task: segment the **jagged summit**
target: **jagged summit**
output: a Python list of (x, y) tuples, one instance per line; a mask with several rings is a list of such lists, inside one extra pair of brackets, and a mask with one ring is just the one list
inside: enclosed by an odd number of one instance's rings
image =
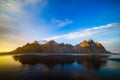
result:
[(91, 39), (89, 39), (88, 42), (92, 42), (90, 43), (95, 42)]
[(35, 40), (32, 44), (39, 44), (39, 42)]
[(53, 40), (51, 40), (45, 43), (46, 44), (47, 44), (58, 43)]
[(107, 52), (104, 47), (103, 47), (101, 43), (97, 42), (95, 42), (91, 39), (87, 41), (85, 40), (78, 45), (77, 46), (77, 52)]
[(97, 42), (95, 42), (91, 39), (89, 40), (85, 40), (79, 44), (75, 46), (74, 46), (70, 44), (58, 43), (53, 40), (48, 41), (44, 41), (46, 42), (42, 44), (38, 41), (34, 41), (33, 43), (28, 43), (25, 45), (16, 49), (17, 50), (15, 50), (11, 52), (18, 53), (32, 53), (30, 52), (34, 53), (32, 52), (37, 53), (105, 53), (109, 51), (106, 51), (104, 47), (103, 47), (101, 43)]

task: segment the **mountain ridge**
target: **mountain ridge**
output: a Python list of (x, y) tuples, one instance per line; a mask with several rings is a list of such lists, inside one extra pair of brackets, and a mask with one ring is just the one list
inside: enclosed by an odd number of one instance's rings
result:
[(37, 41), (35, 41), (32, 43), (28, 43), (21, 47), (19, 47), (16, 49), (10, 52), (13, 53), (109, 53), (109, 51), (107, 51), (101, 43), (97, 42), (95, 42), (91, 39), (89, 40), (84, 40), (84, 41), (80, 43), (75, 46), (74, 46), (70, 44), (58, 43), (53, 40), (51, 40), (43, 44), (41, 44)]

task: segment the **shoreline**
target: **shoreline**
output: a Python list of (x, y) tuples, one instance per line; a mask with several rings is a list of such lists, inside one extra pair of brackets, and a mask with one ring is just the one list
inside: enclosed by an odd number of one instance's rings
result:
[(101, 55), (114, 54), (115, 55), (120, 54), (120, 53), (81, 53), (83, 52), (79, 53), (14, 53), (7, 52), (3, 53), (0, 53), (0, 56), (9, 55), (59, 55), (57, 56), (62, 55)]

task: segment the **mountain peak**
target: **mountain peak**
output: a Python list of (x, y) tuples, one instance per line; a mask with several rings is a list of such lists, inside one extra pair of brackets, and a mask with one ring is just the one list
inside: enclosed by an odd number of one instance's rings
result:
[(101, 43), (97, 42), (95, 42), (91, 39), (89, 40), (85, 40), (78, 45), (77, 48), (77, 52), (107, 52), (104, 47), (103, 47)]
[(50, 40), (49, 42), (53, 43), (57, 43), (53, 40)]
[(91, 39), (89, 39), (88, 42), (95, 42)]
[(47, 42), (47, 44), (50, 43), (57, 43), (53, 40), (51, 40)]
[(79, 46), (84, 47), (89, 47), (88, 41), (85, 40), (79, 44), (81, 45)]
[(35, 44), (39, 44), (39, 42), (35, 40), (33, 43)]

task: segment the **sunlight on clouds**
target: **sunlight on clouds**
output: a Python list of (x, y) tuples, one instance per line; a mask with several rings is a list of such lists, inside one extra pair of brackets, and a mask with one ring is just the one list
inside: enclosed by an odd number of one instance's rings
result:
[[(21, 46), (27, 43), (28, 42), (30, 41), (28, 40), (23, 37), (19, 36), (17, 37), (13, 37), (15, 38), (10, 37), (6, 38), (0, 38), (0, 46), (1, 44), (0, 48), (0, 52), (8, 52), (13, 50), (20, 46)], [(22, 39), (21, 40), (21, 38), (22, 38)], [(24, 38), (24, 39), (23, 40), (23, 38)]]
[[(32, 41), (34, 38), (35, 40), (35, 36), (41, 34), (43, 34), (46, 32), (42, 32), (44, 31), (48, 31), (48, 30), (44, 24), (39, 22), (40, 25), (39, 25), (36, 23), (37, 19), (36, 21), (36, 16), (34, 15), (39, 14), (40, 14), (41, 11), (42, 13), (43, 7), (47, 4), (47, 0), (0, 0), (0, 46), (1, 44), (0, 48), (0, 52), (6, 51), (10, 51), (14, 49), (19, 46), (21, 46), (28, 42)], [(34, 14), (30, 13), (29, 10), (26, 10), (26, 7), (30, 7), (32, 11), (33, 12), (37, 12)], [(41, 6), (39, 7), (35, 6), (37, 5)], [(40, 30), (38, 29), (42, 30), (42, 31), (38, 31)], [(44, 29), (43, 27), (44, 25)], [(41, 35), (43, 36), (45, 35)]]

